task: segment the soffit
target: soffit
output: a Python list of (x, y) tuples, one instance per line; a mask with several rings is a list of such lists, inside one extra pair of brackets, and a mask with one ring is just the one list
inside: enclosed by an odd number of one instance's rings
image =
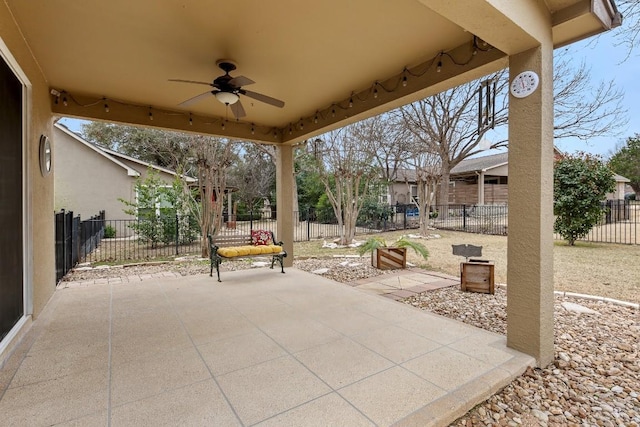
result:
[[(474, 34), (453, 22), (463, 7), (443, 13), (434, 6), (440, 1), (393, 0), (330, 0), (310, 3), (293, 0), (216, 2), (201, 0), (158, 2), (154, 0), (111, 0), (107, 2), (80, 2), (68, 0), (6, 0), (50, 87), (67, 94), (67, 107), (51, 105), (56, 114), (141, 124), (252, 139), (291, 142), (371, 115), (481, 76), (506, 65), (505, 55), (497, 48), (471, 57)], [(187, 108), (177, 107), (180, 102), (206, 91), (208, 87), (167, 81), (173, 78), (210, 82), (222, 73), (214, 63), (221, 58), (231, 59), (239, 65), (233, 76), (245, 75), (255, 81), (248, 89), (283, 100), (286, 106), (281, 109), (242, 97), (247, 116), (240, 122), (234, 122), (231, 112), (212, 97)], [(526, 38), (518, 25), (501, 29), (501, 40)], [(375, 102), (370, 95), (375, 81), (387, 83)], [(409, 74), (408, 86), (398, 84), (404, 69), (412, 69), (419, 77)], [(477, 25), (478, 30), (491, 36), (496, 30), (491, 22)], [(436, 59), (441, 51), (452, 55), (442, 58), (443, 71), (436, 74)], [(497, 0), (487, 1), (489, 11), (501, 6)], [(353, 111), (344, 104), (357, 93)], [(317, 115), (321, 123), (312, 123)], [(527, 5), (540, 5), (532, 0)]]

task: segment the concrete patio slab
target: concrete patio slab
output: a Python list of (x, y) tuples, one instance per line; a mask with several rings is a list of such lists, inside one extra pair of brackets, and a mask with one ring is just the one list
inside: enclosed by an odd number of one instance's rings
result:
[[(97, 284), (59, 289), (0, 372), (0, 425), (128, 426), (189, 425), (253, 426), (376, 425), (446, 425), (534, 364), (534, 359), (506, 347), (506, 338), (382, 297), (364, 283), (353, 287), (291, 268), (283, 276), (263, 269), (225, 272), (222, 284), (207, 276), (155, 277), (135, 282)], [(434, 275), (412, 287), (429, 286), (449, 279)], [(403, 276), (413, 281), (427, 274), (412, 272)]]

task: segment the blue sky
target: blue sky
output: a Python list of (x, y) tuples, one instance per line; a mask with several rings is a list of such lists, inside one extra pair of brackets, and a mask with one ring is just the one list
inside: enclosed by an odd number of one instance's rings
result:
[[(623, 107), (628, 111), (629, 122), (621, 128), (621, 136), (612, 136), (595, 138), (588, 142), (579, 140), (563, 139), (556, 141), (556, 145), (560, 150), (570, 153), (578, 151), (584, 151), (601, 155), (605, 158), (629, 137), (637, 133), (640, 134), (640, 83), (633, 80), (640, 77), (640, 51), (636, 50), (625, 60), (628, 52), (625, 46), (615, 46), (616, 42), (614, 30), (598, 37), (570, 45), (568, 48), (577, 66), (584, 60), (591, 73), (591, 83), (595, 88), (600, 81), (613, 80), (618, 88), (624, 93)], [(61, 122), (74, 131), (80, 131), (82, 120), (64, 118)], [(491, 135), (487, 136), (491, 140)]]

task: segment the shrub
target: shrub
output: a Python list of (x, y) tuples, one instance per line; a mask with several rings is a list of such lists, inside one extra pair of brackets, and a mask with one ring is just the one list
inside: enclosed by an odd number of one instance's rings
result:
[(572, 247), (576, 240), (581, 238), (588, 234), (592, 227), (598, 223), (603, 216), (602, 202), (605, 198), (606, 194), (613, 191), (615, 187), (615, 182), (612, 172), (598, 157), (582, 153), (572, 156), (567, 156), (557, 161), (554, 170), (554, 213), (557, 217), (554, 224), (554, 231), (559, 233)]
[(335, 224), (337, 221), (333, 208), (326, 194), (322, 194), (320, 197), (316, 206), (316, 217), (318, 222), (325, 224)]
[(106, 225), (104, 229), (104, 238), (115, 238), (116, 236), (116, 231), (114, 227), (110, 225)]

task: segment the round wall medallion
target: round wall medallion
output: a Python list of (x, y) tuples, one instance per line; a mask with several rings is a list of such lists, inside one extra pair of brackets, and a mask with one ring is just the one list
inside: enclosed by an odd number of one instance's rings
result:
[(51, 171), (52, 165), (52, 151), (51, 144), (48, 137), (44, 135), (41, 135), (39, 143), (39, 152), (40, 170), (43, 177), (48, 175)]

